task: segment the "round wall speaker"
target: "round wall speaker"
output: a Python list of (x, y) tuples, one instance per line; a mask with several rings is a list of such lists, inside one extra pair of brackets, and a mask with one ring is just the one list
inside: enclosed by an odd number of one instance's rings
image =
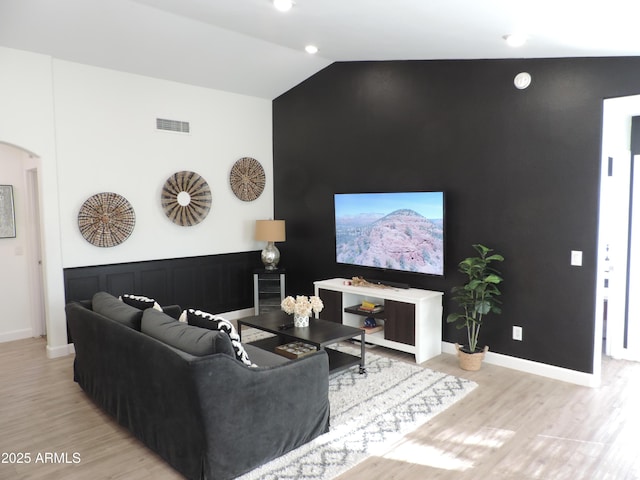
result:
[(521, 72), (514, 77), (514, 86), (518, 89), (522, 90), (528, 88), (531, 83), (531, 75), (527, 72)]

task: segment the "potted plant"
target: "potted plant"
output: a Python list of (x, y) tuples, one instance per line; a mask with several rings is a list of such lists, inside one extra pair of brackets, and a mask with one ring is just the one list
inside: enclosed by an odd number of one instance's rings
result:
[(452, 313), (447, 316), (447, 323), (458, 323), (457, 328), (461, 329), (466, 327), (468, 344), (463, 346), (456, 344), (460, 365), (464, 370), (478, 370), (489, 346), (485, 346), (483, 350), (478, 347), (478, 336), (486, 315), (492, 313), (501, 314), (501, 302), (498, 298), (501, 294), (498, 286), (503, 280), (500, 272), (491, 266), (492, 262), (505, 260), (502, 255), (491, 253), (493, 250), (481, 244), (474, 244), (473, 247), (479, 255), (464, 259), (458, 265), (458, 270), (467, 276), (467, 282), (463, 285), (452, 288), (453, 299), (458, 305), (462, 311), (461, 313)]

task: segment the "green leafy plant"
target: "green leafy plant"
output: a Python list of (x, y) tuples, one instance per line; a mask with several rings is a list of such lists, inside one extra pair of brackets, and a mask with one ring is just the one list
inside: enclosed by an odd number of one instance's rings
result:
[(504, 256), (497, 254), (492, 254), (493, 250), (481, 244), (474, 244), (473, 248), (478, 252), (478, 256), (465, 258), (458, 265), (458, 270), (468, 276), (467, 284), (452, 288), (453, 299), (462, 310), (462, 313), (452, 313), (447, 316), (447, 323), (458, 323), (457, 329), (467, 328), (469, 353), (476, 353), (479, 331), (488, 313), (501, 314), (501, 302), (498, 298), (501, 294), (498, 286), (503, 280), (501, 273), (489, 265), (493, 262), (504, 261)]

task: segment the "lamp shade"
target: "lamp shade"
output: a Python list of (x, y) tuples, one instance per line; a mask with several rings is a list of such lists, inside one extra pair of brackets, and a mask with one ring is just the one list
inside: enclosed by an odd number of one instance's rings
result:
[(255, 230), (255, 240), (271, 242), (281, 242), (286, 240), (285, 232), (285, 220), (257, 220)]

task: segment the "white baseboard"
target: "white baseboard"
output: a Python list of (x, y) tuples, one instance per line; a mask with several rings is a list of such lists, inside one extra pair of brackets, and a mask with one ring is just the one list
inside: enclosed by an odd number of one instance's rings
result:
[(254, 315), (254, 308), (250, 308), (246, 309), (240, 310), (216, 314), (223, 317), (228, 320), (235, 320), (246, 317)]
[[(528, 360), (496, 353), (490, 351), (485, 354), (484, 362), (495, 365), (562, 381), (589, 387), (597, 387), (600, 383), (600, 379), (593, 374), (586, 373)], [(442, 352), (455, 355), (457, 352), (454, 343), (442, 342)]]
[(31, 338), (33, 333), (31, 328), (27, 328), (29, 329), (24, 329), (5, 332), (0, 333), (0, 343), (8, 342), (22, 339)]
[(621, 348), (611, 354), (611, 357), (616, 360), (625, 360), (637, 362), (640, 362), (640, 352), (631, 350), (629, 349)]
[(61, 345), (63, 346), (53, 347), (47, 345), (46, 350), (47, 358), (51, 359), (60, 357), (75, 353), (75, 350), (73, 344)]

